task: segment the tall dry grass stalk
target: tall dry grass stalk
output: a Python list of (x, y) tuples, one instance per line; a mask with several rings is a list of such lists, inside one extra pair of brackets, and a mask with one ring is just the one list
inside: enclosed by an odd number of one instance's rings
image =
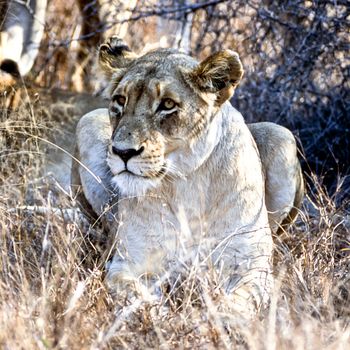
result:
[(16, 112), (2, 111), (0, 129), (1, 158), (0, 197), (1, 263), (0, 282), (0, 346), (5, 349), (78, 349), (159, 348), (314, 349), (347, 349), (350, 345), (350, 258), (350, 231), (349, 208), (337, 202), (336, 196), (341, 195), (341, 187), (331, 196), (327, 194), (314, 175), (311, 180), (317, 190), (306, 198), (296, 225), (282, 237), (276, 237), (275, 262), (276, 285), (269, 310), (248, 325), (240, 315), (232, 313), (232, 300), (219, 289), (213, 278), (213, 271), (201, 269), (194, 264), (179, 281), (172, 281), (163, 297), (153, 301), (131, 300), (112, 297), (104, 283), (104, 253), (108, 248), (106, 234), (96, 225), (92, 227), (72, 215), (67, 215), (67, 208), (74, 208), (74, 198), (44, 172), (50, 159), (48, 153), (60, 127), (46, 109), (29, 102)]

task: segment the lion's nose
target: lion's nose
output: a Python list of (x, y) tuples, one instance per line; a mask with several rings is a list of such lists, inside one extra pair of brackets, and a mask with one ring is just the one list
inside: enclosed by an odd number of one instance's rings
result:
[(131, 158), (141, 154), (143, 152), (144, 148), (143, 146), (139, 149), (138, 150), (134, 149), (126, 149), (124, 150), (116, 148), (118, 147), (112, 146), (112, 150), (113, 154), (117, 155), (126, 163)]

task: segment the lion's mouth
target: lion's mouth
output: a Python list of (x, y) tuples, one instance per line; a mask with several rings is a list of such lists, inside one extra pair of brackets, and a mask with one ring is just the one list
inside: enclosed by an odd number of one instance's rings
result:
[(164, 163), (159, 171), (157, 171), (157, 172), (145, 175), (141, 174), (136, 174), (128, 169), (127, 167), (116, 175), (116, 176), (124, 174), (126, 174), (130, 176), (139, 177), (137, 178), (151, 179), (163, 177), (166, 173), (167, 172), (166, 165), (165, 163)]
[(127, 169), (125, 169), (120, 172), (115, 175), (120, 175), (125, 173), (129, 174), (133, 176), (136, 176), (141, 177), (138, 175), (133, 173)]

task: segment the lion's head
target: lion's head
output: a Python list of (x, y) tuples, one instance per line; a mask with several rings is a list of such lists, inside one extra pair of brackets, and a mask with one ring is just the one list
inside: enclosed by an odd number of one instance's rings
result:
[(99, 62), (109, 81), (109, 112), (112, 132), (107, 161), (113, 176), (113, 180), (120, 190), (122, 195), (144, 195), (149, 188), (158, 186), (165, 177), (183, 176), (193, 171), (205, 161), (217, 143), (219, 123), (214, 123), (217, 113), (224, 102), (231, 97), (243, 74), (243, 69), (237, 53), (227, 50), (216, 53), (199, 63), (191, 57), (172, 49), (160, 49), (138, 57), (118, 38), (113, 37), (100, 47)]

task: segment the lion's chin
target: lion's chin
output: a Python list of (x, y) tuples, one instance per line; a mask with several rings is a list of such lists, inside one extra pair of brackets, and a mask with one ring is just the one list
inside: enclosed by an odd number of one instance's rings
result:
[(123, 172), (117, 175), (112, 178), (112, 182), (118, 189), (121, 196), (126, 197), (136, 197), (145, 196), (150, 189), (157, 188), (160, 184), (162, 178), (148, 178), (135, 175), (129, 172)]

